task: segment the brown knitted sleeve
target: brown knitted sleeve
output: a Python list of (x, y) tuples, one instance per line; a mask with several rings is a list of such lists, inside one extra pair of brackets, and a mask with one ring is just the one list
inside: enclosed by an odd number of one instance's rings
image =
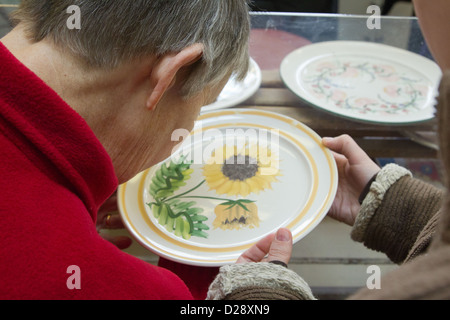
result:
[(384, 194), (382, 200), (367, 222), (363, 233), (358, 240), (362, 242), (369, 248), (374, 250), (384, 252), (394, 263), (400, 263), (404, 261), (417, 239), (419, 235), (433, 216), (441, 209), (441, 202), (443, 198), (443, 191), (429, 184), (405, 175), (389, 187), (389, 188)]

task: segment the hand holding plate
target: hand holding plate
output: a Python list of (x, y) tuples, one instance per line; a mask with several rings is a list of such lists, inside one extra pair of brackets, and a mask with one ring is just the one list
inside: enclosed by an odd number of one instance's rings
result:
[(335, 200), (329, 212), (329, 216), (348, 225), (353, 226), (355, 220), (360, 208), (359, 198), (365, 187), (376, 173), (377, 174), (380, 170), (379, 166), (374, 163), (370, 158), (357, 144), (350, 136), (345, 135), (335, 138), (323, 138), (324, 145), (333, 151), (338, 169), (339, 179), (338, 189)]
[(276, 234), (272, 234), (268, 236), (261, 240), (252, 247), (242, 254), (239, 258), (236, 263), (267, 262), (281, 262), (286, 265), (289, 263), (291, 257), (293, 244), (292, 240), (292, 236), (291, 232), (287, 229), (282, 228)]

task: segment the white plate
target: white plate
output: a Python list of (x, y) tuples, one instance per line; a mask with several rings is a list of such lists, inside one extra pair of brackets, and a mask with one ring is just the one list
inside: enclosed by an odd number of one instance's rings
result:
[(260, 68), (254, 59), (250, 59), (250, 66), (249, 71), (246, 77), (243, 81), (237, 81), (235, 77), (232, 76), (215, 102), (202, 108), (202, 113), (216, 110), (221, 109), (233, 107), (243, 102), (249, 98), (256, 93), (256, 91), (260, 88), (262, 80), (262, 74)]
[[(165, 177), (179, 175), (174, 166), (171, 174), (166, 171), (164, 177), (160, 164), (142, 173), (119, 187), (119, 210), (125, 224), (131, 233), (142, 245), (158, 255), (174, 261), (197, 266), (219, 266), (234, 262), (243, 252), (265, 236), (276, 231), (281, 227), (287, 227), (293, 232), (294, 242), (299, 241), (317, 226), (326, 215), (335, 197), (338, 179), (336, 165), (331, 152), (322, 145), (320, 137), (310, 129), (297, 121), (278, 114), (256, 110), (234, 109), (211, 112), (201, 116), (192, 133), (164, 164), (182, 159), (181, 155), (190, 156), (181, 163), (194, 162), (190, 166), (191, 171), (185, 180), (186, 185), (181, 187), (172, 194), (164, 195), (162, 190), (167, 185)], [(185, 212), (193, 221), (192, 227), (184, 214), (180, 216), (185, 221), (178, 235), (166, 215), (161, 213), (158, 208), (168, 208), (163, 203), (169, 204), (175, 219), (177, 212)], [(224, 159), (235, 160), (234, 155), (247, 162), (234, 164), (222, 163)], [(180, 174), (189, 172), (181, 164), (178, 168)], [(182, 203), (190, 209), (183, 211)], [(180, 202), (173, 204), (173, 196)], [(197, 226), (198, 221), (202, 221), (200, 230)], [(249, 146), (259, 146), (256, 151)], [(214, 156), (217, 161), (209, 163)], [(221, 157), (219, 150), (225, 150)], [(147, 205), (153, 202), (161, 205)], [(232, 148), (222, 149), (224, 145)], [(249, 161), (258, 158), (258, 162)]]
[(289, 54), (281, 64), (281, 76), (288, 88), (302, 99), (317, 107), (343, 117), (366, 122), (381, 124), (406, 124), (426, 121), (434, 118), (436, 98), (442, 73), (440, 69), (436, 63), (426, 58), (408, 51), (385, 45), (373, 43), (352, 41), (334, 41), (318, 43), (306, 46)]

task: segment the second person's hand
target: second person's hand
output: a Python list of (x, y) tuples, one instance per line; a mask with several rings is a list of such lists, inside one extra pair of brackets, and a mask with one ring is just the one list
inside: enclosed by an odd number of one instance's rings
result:
[(350, 136), (343, 135), (336, 138), (323, 138), (323, 144), (331, 150), (332, 150), (337, 164), (339, 178), (337, 194), (334, 202), (329, 212), (329, 216), (339, 221), (347, 224), (353, 226), (357, 215), (360, 209), (359, 198), (365, 187), (374, 176), (380, 171), (380, 167), (366, 154)]

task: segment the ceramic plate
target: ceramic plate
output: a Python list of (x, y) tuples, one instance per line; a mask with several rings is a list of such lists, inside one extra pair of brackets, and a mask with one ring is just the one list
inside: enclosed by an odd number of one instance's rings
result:
[(289, 54), (281, 64), (281, 76), (288, 88), (301, 98), (312, 105), (340, 116), (361, 121), (380, 124), (407, 124), (426, 121), (434, 118), (435, 106), (439, 83), (442, 75), (441, 70), (435, 62), (411, 52), (386, 45), (364, 42), (333, 41), (314, 44), (304, 47)]
[(276, 231), (281, 227), (287, 227), (293, 232), (294, 242), (299, 241), (317, 226), (326, 215), (334, 199), (338, 181), (336, 165), (332, 153), (321, 144), (321, 138), (309, 128), (290, 118), (278, 114), (254, 110), (235, 109), (211, 112), (201, 116), (192, 133), (182, 143), (168, 160), (142, 173), (119, 187), (119, 209), (124, 222), (131, 233), (142, 245), (158, 255), (177, 262), (200, 266), (219, 266), (234, 262), (243, 252), (265, 236)]
[(251, 59), (250, 62), (250, 68), (246, 78), (242, 81), (237, 81), (235, 77), (232, 76), (215, 102), (202, 108), (203, 113), (220, 109), (228, 108), (233, 107), (243, 102), (252, 96), (260, 88), (262, 80), (262, 75), (261, 70), (255, 60)]

